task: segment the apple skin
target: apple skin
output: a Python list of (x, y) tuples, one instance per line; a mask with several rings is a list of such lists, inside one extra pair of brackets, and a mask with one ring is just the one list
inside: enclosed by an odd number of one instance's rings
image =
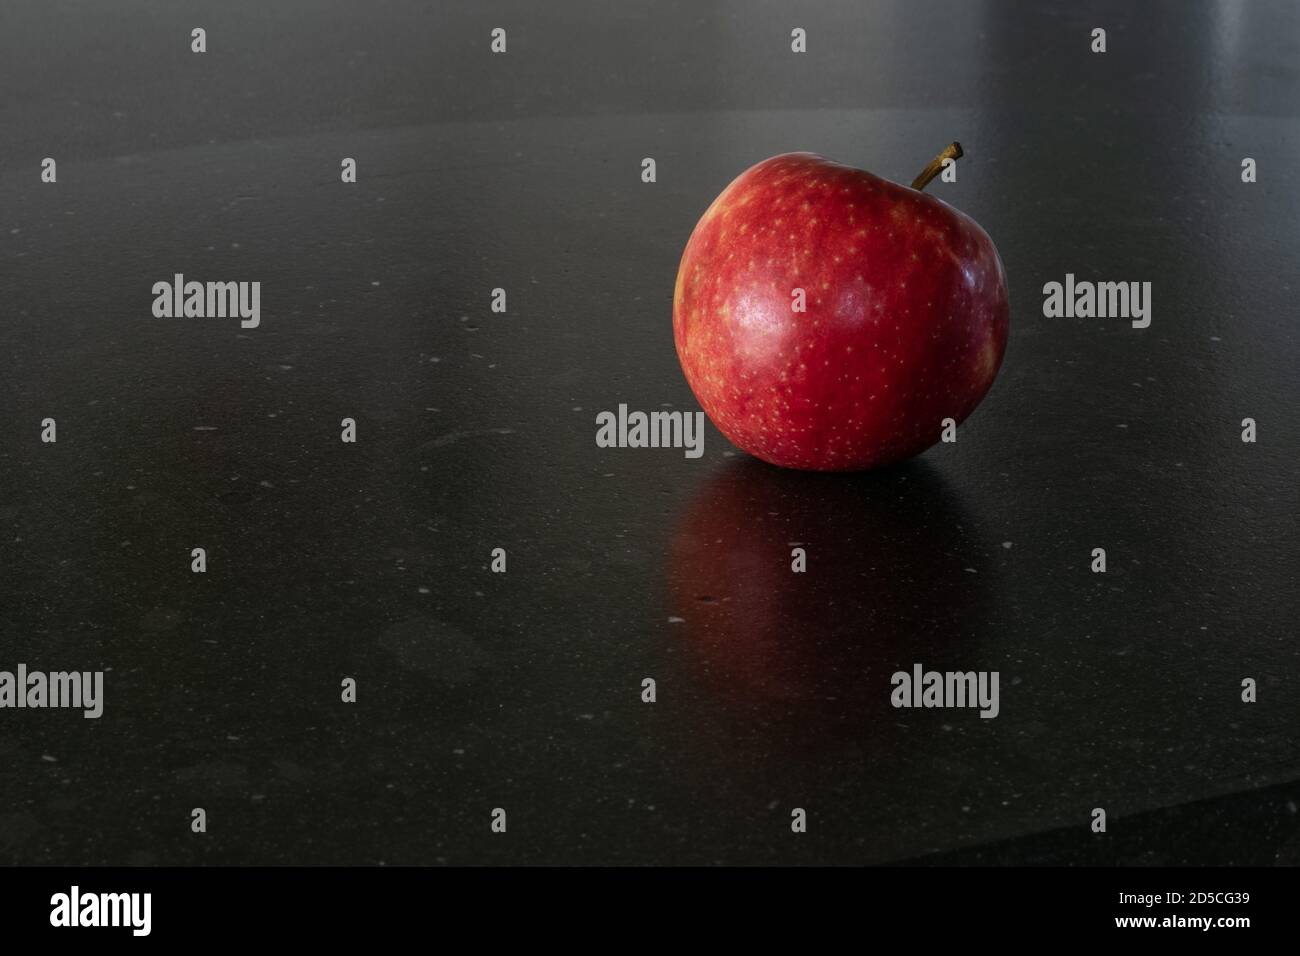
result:
[[(975, 221), (933, 196), (809, 153), (787, 153), (770, 158), (741, 173), (711, 204), (694, 229), (681, 259), (674, 294), (673, 323), (677, 353), (688, 382), (705, 413), (733, 445), (778, 466), (820, 471), (866, 470), (913, 457), (939, 440), (945, 417), (961, 423), (986, 395), (1000, 367), (1007, 340), (1009, 309), (1005, 272), (993, 242)], [(794, 289), (804, 289), (806, 312), (794, 311)]]

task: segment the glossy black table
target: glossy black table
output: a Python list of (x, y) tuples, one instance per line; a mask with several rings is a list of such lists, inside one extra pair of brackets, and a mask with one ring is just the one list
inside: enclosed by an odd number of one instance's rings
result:
[[(1292, 168), (1300, 129), (1300, 13), (1293, 4), (535, 3), (279, 3), (62, 5), (8, 2), (0, 32), (0, 562), (0, 668), (106, 670), (105, 714), (0, 710), (0, 862), (33, 864), (838, 863), (1300, 863), (1296, 479), (1300, 194)], [(670, 297), (681, 248), (702, 210), (736, 173), (769, 154), (806, 148), (904, 182), (951, 139), (966, 147), (958, 181), (930, 188), (977, 219), (997, 242), (1011, 282), (1012, 335), (1001, 377), (959, 437), (898, 468), (854, 477), (785, 473), (745, 457), (710, 428), (702, 455), (595, 447), (596, 413), (630, 408), (696, 410), (673, 350)], [(889, 676), (912, 666), (1001, 672), (1001, 714), (891, 708)], [(151, 285), (174, 275), (262, 282), (262, 323), (151, 317)], [(1066, 276), (1153, 283), (1153, 324), (1043, 317), (1042, 286)], [(789, 574), (790, 543), (809, 548), (809, 573)], [(507, 29), (507, 54), (489, 52), (491, 28)], [(340, 183), (341, 158), (358, 160), (357, 184)], [(791, 28), (807, 29), (808, 53), (790, 53)], [(208, 53), (190, 53), (192, 27), (207, 29)], [(44, 156), (58, 159), (57, 184), (39, 181)], [(790, 832), (792, 808), (808, 810), (808, 833)], [(1095, 26), (1108, 29), (1108, 52), (1089, 52)], [(58, 443), (40, 443), (44, 417), (58, 420)], [(1089, 571), (1092, 548), (1107, 549), (1107, 573)], [(190, 573), (190, 549), (202, 546), (209, 571)], [(1258, 442), (1240, 441), (1242, 418), (1258, 420)], [(1107, 834), (1089, 830), (1094, 807), (1108, 811)], [(656, 158), (657, 183), (641, 183), (642, 158)], [(190, 832), (193, 807), (207, 810), (207, 833)], [(1245, 156), (1258, 161), (1258, 183), (1240, 181)], [(508, 833), (490, 831), (495, 807), (508, 810)], [(508, 551), (507, 574), (488, 569), (496, 547)], [(357, 703), (339, 700), (344, 677), (357, 680)], [(508, 290), (506, 314), (488, 308), (496, 287)], [(1258, 702), (1241, 702), (1243, 678), (1257, 680)]]

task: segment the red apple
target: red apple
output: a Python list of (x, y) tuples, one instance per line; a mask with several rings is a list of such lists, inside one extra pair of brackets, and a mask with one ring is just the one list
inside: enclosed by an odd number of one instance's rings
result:
[(946, 159), (962, 155), (953, 143), (908, 187), (806, 152), (778, 155), (749, 168), (724, 189), (702, 216), (686, 245), (676, 280), (673, 316), (676, 348), (688, 382), (707, 415), (732, 444), (775, 465), (814, 470), (861, 470), (886, 465), (918, 454), (940, 439), (945, 418), (961, 423), (987, 394), (1002, 361), (1008, 332), (1008, 295), (1004, 269), (991, 238), (972, 219), (922, 190)]

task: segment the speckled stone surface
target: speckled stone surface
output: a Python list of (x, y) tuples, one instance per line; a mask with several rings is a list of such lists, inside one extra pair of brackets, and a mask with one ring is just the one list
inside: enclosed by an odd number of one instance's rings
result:
[[(7, 4), (0, 33), (0, 667), (107, 670), (105, 715), (0, 710), (0, 863), (869, 863), (901, 861), (1300, 862), (1297, 828), (1297, 351), (1300, 12), (1291, 4), (800, 4), (484, 5), (258, 3)], [(995, 239), (1010, 281), (1011, 337), (1000, 379), (953, 444), (885, 473), (843, 477), (779, 472), (737, 454), (711, 429), (699, 461), (675, 451), (597, 449), (594, 420), (600, 409), (696, 409), (672, 348), (671, 300), (679, 254), (699, 215), (730, 178), (764, 156), (804, 148), (903, 182), (950, 139), (966, 147), (958, 183), (931, 186)], [(912, 666), (1001, 672), (1001, 714), (891, 709), (889, 673)], [(198, 279), (262, 281), (262, 323), (152, 319), (150, 286), (179, 272)], [(1066, 276), (1153, 283), (1153, 322), (1043, 318), (1041, 288)], [(789, 542), (807, 543), (809, 573), (788, 574)], [(1104, 843), (1086, 831), (1096, 806), (1110, 814)], [(491, 27), (509, 29), (508, 55), (488, 54)], [(1110, 52), (1088, 53), (1089, 30), (1108, 27)], [(809, 53), (789, 54), (790, 27), (808, 29)], [(189, 53), (191, 27), (207, 28), (209, 54)], [(58, 158), (58, 185), (38, 181), (43, 156)], [(358, 159), (358, 184), (339, 183), (341, 157)], [(508, 549), (508, 574), (487, 571), (492, 547)], [(491, 808), (508, 809), (509, 834), (489, 832)], [(809, 832), (790, 834), (790, 808), (808, 809)], [(208, 834), (190, 834), (190, 808), (208, 810)], [(1241, 157), (1258, 160), (1259, 183), (1240, 183)], [(189, 573), (194, 546), (208, 548), (207, 575)], [(43, 417), (58, 419), (58, 444), (39, 443)], [(341, 418), (357, 419), (359, 443), (339, 442)], [(1259, 703), (1240, 703), (1241, 678), (1258, 680)], [(339, 703), (342, 677), (358, 680), (358, 703)], [(657, 158), (658, 183), (640, 183), (642, 157)], [(496, 286), (509, 290), (507, 315), (488, 311)], [(1245, 416), (1259, 421), (1258, 444), (1239, 441)], [(1109, 552), (1105, 576), (1087, 569), (1097, 546)], [(645, 676), (658, 680), (658, 703), (639, 701)]]

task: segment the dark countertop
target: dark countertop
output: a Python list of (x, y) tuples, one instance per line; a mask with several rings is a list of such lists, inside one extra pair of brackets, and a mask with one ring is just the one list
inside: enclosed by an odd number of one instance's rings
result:
[[(1300, 192), (1292, 170), (1300, 129), (1300, 11), (1292, 4), (723, 3), (565, 4), (278, 3), (65, 5), (10, 0), (0, 26), (0, 537), (0, 668), (107, 670), (105, 714), (0, 710), (0, 863), (871, 863), (909, 860), (1088, 863), (1300, 862), (1296, 476)], [(953, 444), (876, 475), (784, 473), (744, 457), (710, 427), (703, 455), (595, 447), (598, 410), (697, 408), (672, 349), (671, 295), (679, 254), (699, 214), (735, 174), (769, 154), (805, 148), (904, 182), (950, 139), (966, 147), (958, 182), (930, 188), (980, 222), (997, 243), (1011, 283), (1011, 339), (1000, 379)], [(1001, 672), (1001, 715), (891, 709), (889, 674), (914, 664)], [(262, 321), (152, 319), (150, 286), (175, 274), (262, 282)], [(1043, 318), (1041, 288), (1065, 277), (1153, 282), (1153, 322)], [(808, 546), (809, 573), (789, 575), (789, 541)], [(509, 30), (507, 56), (487, 53), (491, 27)], [(1088, 53), (1091, 27), (1108, 28), (1109, 53)], [(189, 53), (190, 27), (207, 28), (209, 54)], [(808, 29), (809, 54), (789, 53), (791, 27)], [(339, 183), (341, 157), (358, 158), (359, 183)], [(58, 159), (58, 185), (39, 183), (41, 157)], [(790, 834), (791, 807), (809, 810), (809, 833)], [(508, 835), (489, 832), (491, 808), (508, 809)], [(58, 419), (58, 444), (38, 442), (43, 417)], [(189, 573), (194, 546), (208, 548), (208, 574)], [(492, 548), (508, 549), (508, 573), (487, 571)], [(1241, 157), (1258, 160), (1259, 182), (1240, 183)], [(357, 419), (358, 444), (339, 442), (340, 419)], [(208, 833), (190, 833), (190, 808), (207, 809)], [(339, 702), (343, 676), (359, 681), (357, 704)], [(1087, 831), (1097, 806), (1110, 815), (1104, 838)], [(640, 703), (641, 678), (658, 680), (658, 703)], [(657, 159), (658, 183), (639, 182), (643, 156)], [(1259, 702), (1240, 702), (1241, 678), (1258, 680)], [(508, 289), (508, 314), (488, 311), (496, 286)], [(1259, 421), (1258, 444), (1239, 441), (1245, 416)], [(1105, 576), (1087, 568), (1097, 546), (1109, 553)]]

